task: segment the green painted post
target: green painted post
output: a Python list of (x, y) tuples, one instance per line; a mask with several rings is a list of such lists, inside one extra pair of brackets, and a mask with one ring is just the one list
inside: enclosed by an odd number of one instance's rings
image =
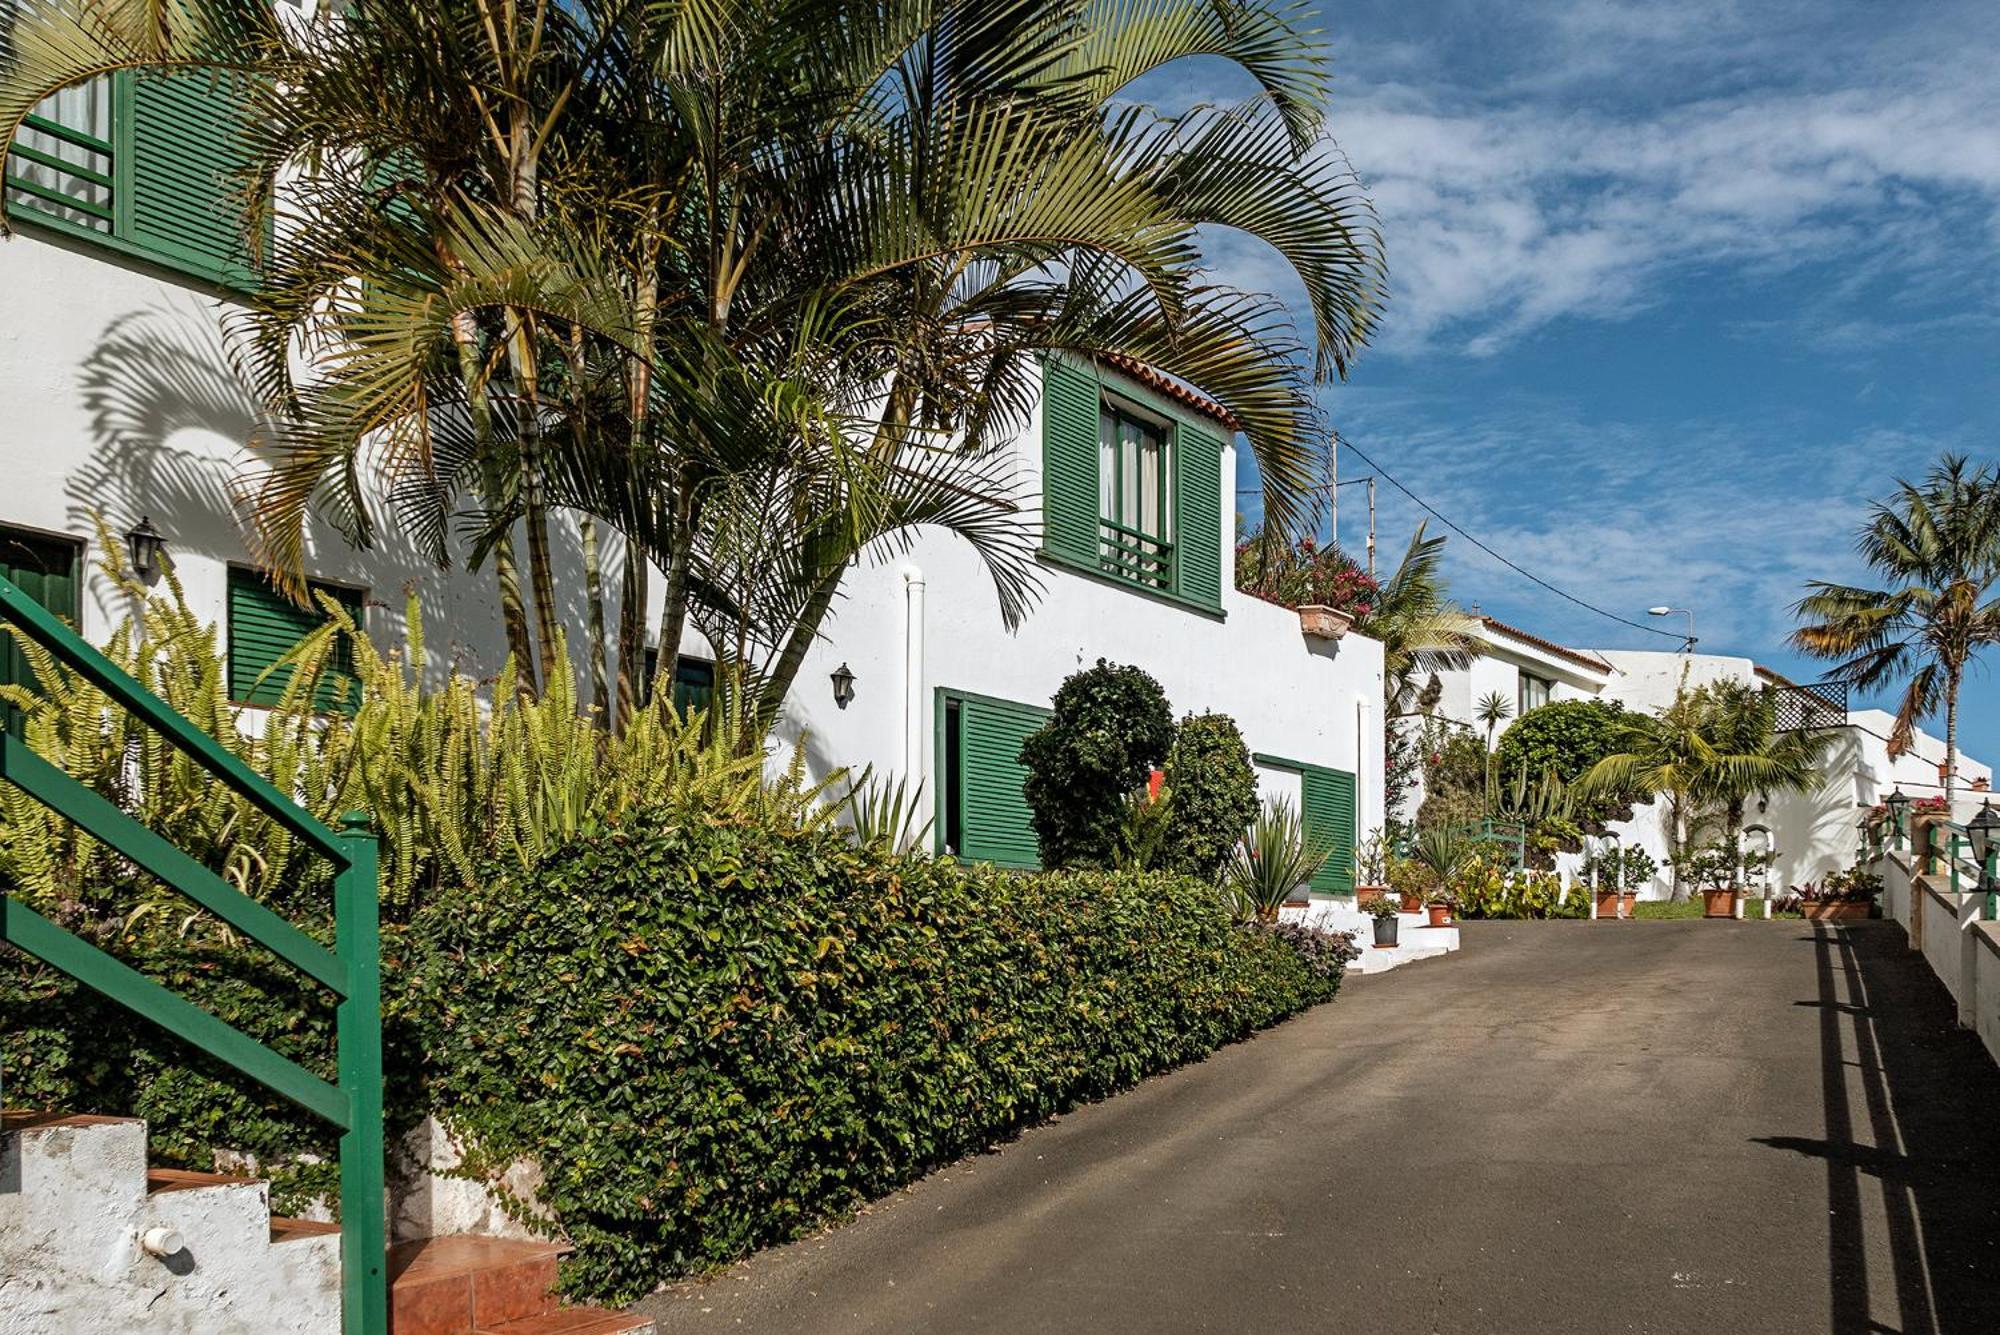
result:
[(1981, 884), (1987, 890), (1984, 907), (1984, 916), (1989, 922), (2000, 918), (2000, 880), (1996, 880), (1996, 861), (2000, 861), (2000, 845), (1989, 844), (1982, 865)]
[(380, 996), (378, 842), (365, 812), (351, 811), (342, 817), (338, 837), (345, 863), (335, 880), (336, 948), (349, 973), (349, 988), (337, 1011), (339, 1083), (350, 1101), (351, 1121), (340, 1142), (339, 1157), (342, 1222), (343, 1335), (385, 1335), (388, 1329), (384, 1179), (384, 1130)]
[(1949, 835), (1948, 850), (1949, 872), (1949, 890), (1955, 896), (1959, 891), (1960, 835), (1955, 830)]

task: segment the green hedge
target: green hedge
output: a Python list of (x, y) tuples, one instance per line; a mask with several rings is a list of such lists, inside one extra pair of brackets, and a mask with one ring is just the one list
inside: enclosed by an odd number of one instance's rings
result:
[[(564, 1280), (574, 1294), (626, 1302), (666, 1280), (809, 1231), (912, 1178), (1077, 1103), (1111, 1093), (1333, 996), (1343, 956), (1231, 925), (1212, 885), (1158, 874), (1059, 873), (1025, 876), (859, 852), (836, 832), (773, 831), (768, 824), (648, 813), (558, 846), (530, 871), (499, 865), (479, 889), (448, 892), (390, 940), (384, 958), (393, 1132), (430, 1108), (473, 1141), (475, 1165), (533, 1157), (546, 1174), (545, 1202), (578, 1247)], [(15, 952), (0, 950), (0, 1030), (10, 1102), (147, 1116), (162, 1160), (208, 1168), (216, 1148), (246, 1149), (280, 1170), (274, 1196), (281, 1210), (330, 1187), (332, 1145), (312, 1119), (253, 1090)], [(325, 1073), (331, 1054), (330, 1000), (238, 949), (105, 932), (105, 944), (285, 1054)]]

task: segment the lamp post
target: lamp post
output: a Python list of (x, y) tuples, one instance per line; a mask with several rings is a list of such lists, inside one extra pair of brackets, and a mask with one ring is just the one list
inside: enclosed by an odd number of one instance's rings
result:
[(1670, 607), (1662, 605), (1647, 609), (1650, 616), (1661, 617), (1678, 614), (1683, 615), (1687, 618), (1687, 628), (1682, 647), (1683, 653), (1692, 653), (1698, 641), (1694, 629), (1694, 614), (1691, 609)]
[(1966, 827), (1973, 854), (1979, 867), (1978, 888), (1985, 898), (1981, 915), (1990, 920), (1996, 915), (1996, 892), (2000, 887), (1996, 885), (1994, 859), (2000, 847), (1996, 847), (1995, 834), (2000, 832), (2000, 813), (1995, 812), (1990, 801), (1986, 801)]
[(1908, 833), (1906, 822), (1911, 800), (1898, 786), (1885, 798), (1884, 803), (1888, 809), (1894, 833), (1894, 847), (1901, 851)]

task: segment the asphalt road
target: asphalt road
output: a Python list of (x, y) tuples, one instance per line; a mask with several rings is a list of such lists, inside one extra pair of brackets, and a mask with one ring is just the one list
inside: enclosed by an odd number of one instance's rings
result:
[(2000, 1333), (2000, 1076), (1975, 1039), (1953, 1028), (1948, 999), (1894, 926), (1687, 922), (1470, 924), (1459, 956), (1351, 982), (1336, 1003), (927, 1178), (843, 1226), (649, 1300), (663, 1335), (718, 1331), (825, 1335), (1246, 1332), (1803, 1333)]

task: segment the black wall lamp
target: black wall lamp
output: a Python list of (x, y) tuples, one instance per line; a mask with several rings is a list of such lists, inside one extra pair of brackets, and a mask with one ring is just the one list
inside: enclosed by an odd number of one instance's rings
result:
[(844, 661), (835, 671), (830, 674), (833, 687), (834, 699), (838, 708), (845, 710), (854, 697), (855, 675)]

